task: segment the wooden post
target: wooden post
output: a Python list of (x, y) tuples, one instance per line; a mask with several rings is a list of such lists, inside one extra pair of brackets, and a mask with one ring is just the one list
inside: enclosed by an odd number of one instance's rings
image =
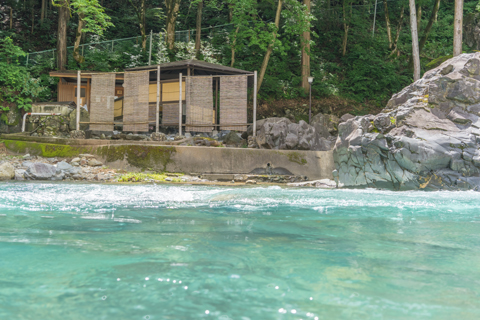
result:
[(158, 65), (157, 68), (157, 91), (156, 110), (156, 133), (160, 132), (159, 131), (159, 113), (160, 95), (160, 65)]
[[(219, 78), (216, 78), (215, 81), (216, 85), (215, 86), (215, 125), (219, 124), (218, 123), (218, 94)], [(215, 128), (218, 128), (216, 125)]]
[(81, 72), (79, 69), (77, 72), (77, 97), (76, 116), (76, 129), (77, 131), (80, 130), (80, 114), (81, 88)]
[(257, 101), (257, 71), (254, 71), (254, 81), (253, 100), (253, 136), (256, 137), (256, 119)]
[(91, 85), (91, 78), (89, 79), (87, 79), (86, 97), (87, 108), (89, 113), (90, 113), (90, 99), (91, 93), (90, 95)]
[(182, 107), (183, 103), (182, 98), (182, 73), (180, 73), (179, 76), (179, 134), (181, 137), (182, 133), (182, 114), (183, 112)]
[(455, 0), (455, 6), (454, 23), (454, 27), (453, 50), (453, 56), (461, 55), (462, 51), (462, 39), (463, 17), (463, 0)]

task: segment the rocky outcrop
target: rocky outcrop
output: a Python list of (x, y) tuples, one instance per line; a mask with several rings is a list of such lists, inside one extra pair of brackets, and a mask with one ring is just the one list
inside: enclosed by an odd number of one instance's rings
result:
[(265, 149), (296, 150), (315, 150), (320, 151), (331, 150), (335, 139), (330, 135), (328, 126), (324, 126), (324, 119), (317, 119), (319, 122), (311, 126), (301, 119), (298, 124), (292, 122), (286, 118), (267, 118), (257, 122), (257, 129), (255, 143), (248, 143), (250, 145)]
[(453, 190), (480, 189), (480, 53), (460, 55), (445, 62), (438, 67), (429, 71), (420, 79), (393, 96), (382, 113), (375, 116), (370, 115), (354, 118), (338, 125), (339, 135), (334, 148), (334, 159), (337, 170), (334, 174), (342, 185), (353, 187), (375, 187), (395, 189), (422, 189), (435, 190), (442, 189)]

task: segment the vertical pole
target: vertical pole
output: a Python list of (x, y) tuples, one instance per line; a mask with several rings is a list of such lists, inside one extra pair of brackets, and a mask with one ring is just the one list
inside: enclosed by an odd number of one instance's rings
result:
[(311, 108), (312, 102), (311, 95), (312, 89), (312, 85), (313, 84), (309, 83), (309, 124), (311, 124)]
[(29, 58), (29, 54), (27, 53), (26, 63), (26, 67), (28, 67)]
[(114, 50), (114, 40), (112, 40), (112, 53)]
[(151, 29), (150, 36), (150, 43), (149, 52), (149, 56), (148, 65), (151, 65), (151, 61), (152, 47), (152, 31)]
[[(374, 17), (373, 27), (372, 34), (372, 39), (374, 36), (375, 30), (376, 18), (377, 4), (377, 0), (375, 0), (375, 4)], [(387, 0), (383, 0), (385, 1)]]
[(84, 45), (82, 45), (82, 56), (84, 56)]
[(76, 129), (77, 131), (80, 130), (80, 117), (81, 91), (81, 72), (79, 69), (77, 72), (77, 95), (76, 122)]
[(160, 132), (159, 131), (159, 113), (160, 95), (160, 65), (158, 65), (157, 68), (157, 91), (156, 110), (156, 133)]
[(180, 73), (179, 76), (179, 120), (179, 134), (181, 137), (182, 133), (182, 114), (183, 112), (182, 107), (183, 103), (182, 98), (182, 73)]
[[(219, 80), (217, 77), (215, 80), (215, 125), (219, 124), (218, 123), (218, 92)], [(218, 130), (219, 127), (215, 126), (215, 130)]]
[(257, 103), (257, 71), (254, 71), (254, 78), (253, 103), (253, 136), (256, 137), (256, 121)]

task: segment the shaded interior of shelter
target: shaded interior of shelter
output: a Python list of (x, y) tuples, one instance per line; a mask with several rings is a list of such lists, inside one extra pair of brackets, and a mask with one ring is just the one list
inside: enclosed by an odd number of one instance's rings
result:
[[(160, 66), (159, 99), (159, 122), (160, 128), (178, 130), (179, 123), (180, 95), (179, 78), (182, 74), (182, 126), (184, 131), (199, 132), (210, 132), (215, 129), (220, 130), (233, 130), (242, 131), (246, 130), (247, 120), (248, 90), (253, 89), (254, 77), (253, 72), (197, 60), (186, 60), (161, 64), (125, 69), (125, 72), (111, 73), (107, 91), (101, 89), (98, 85), (100, 78), (108, 73), (86, 71), (81, 73), (81, 106), (87, 109), (91, 116), (90, 125), (105, 123), (105, 126), (99, 126), (107, 131), (118, 129), (129, 132), (144, 132), (153, 131), (156, 125), (157, 95), (157, 71)], [(53, 77), (59, 77), (57, 101), (77, 101), (77, 71), (57, 71), (49, 73)], [(92, 119), (92, 108), (110, 108), (109, 103), (104, 97), (110, 97), (114, 102), (113, 117), (109, 114), (100, 118)], [(225, 126), (229, 124), (234, 126)], [(249, 91), (254, 94), (253, 90)]]

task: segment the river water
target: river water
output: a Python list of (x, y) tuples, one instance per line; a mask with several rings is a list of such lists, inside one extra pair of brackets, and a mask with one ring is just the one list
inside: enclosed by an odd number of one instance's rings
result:
[(0, 319), (255, 319), (480, 319), (480, 192), (398, 192), (367, 190), (330, 190), (269, 187), (214, 187), (210, 186), (5, 183), (0, 185)]

